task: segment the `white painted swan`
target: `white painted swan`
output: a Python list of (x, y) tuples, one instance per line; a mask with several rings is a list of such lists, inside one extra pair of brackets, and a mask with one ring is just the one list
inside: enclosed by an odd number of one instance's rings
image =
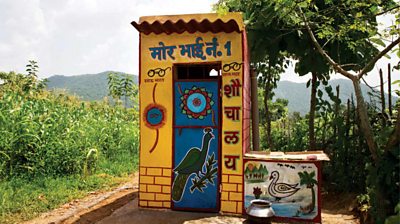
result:
[(273, 179), (272, 180), (268, 187), (269, 194), (274, 197), (275, 197), (276, 200), (274, 201), (279, 201), (280, 199), (288, 197), (296, 193), (300, 188), (297, 188), (298, 182), (297, 184), (277, 183), (279, 179), (279, 172), (275, 171), (274, 171), (271, 173), (270, 180)]

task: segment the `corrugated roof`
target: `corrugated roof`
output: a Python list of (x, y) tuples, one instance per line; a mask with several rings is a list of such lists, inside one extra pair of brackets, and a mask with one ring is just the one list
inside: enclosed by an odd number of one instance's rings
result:
[(225, 15), (220, 15), (213, 13), (208, 14), (194, 14), (178, 15), (156, 16), (149, 16), (141, 17), (138, 24), (135, 20), (131, 23), (138, 31), (147, 35), (151, 33), (159, 34), (164, 33), (168, 34), (177, 33), (179, 34), (185, 32), (185, 31), (190, 33), (199, 32), (205, 33), (206, 32), (214, 32), (212, 33), (224, 32), (228, 33), (235, 32), (240, 32), (244, 30), (244, 25), (242, 19), (241, 13), (228, 13)]

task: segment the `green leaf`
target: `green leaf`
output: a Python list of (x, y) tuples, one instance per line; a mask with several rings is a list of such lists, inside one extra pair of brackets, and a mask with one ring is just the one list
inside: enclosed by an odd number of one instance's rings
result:
[(382, 47), (385, 47), (386, 46), (384, 42), (383, 43), (382, 39), (378, 38), (371, 38), (370, 41)]
[(309, 87), (311, 83), (311, 79), (309, 80), (308, 80), (306, 84), (306, 88), (310, 88)]
[(323, 92), (322, 91), (318, 89), (317, 93), (318, 95), (318, 97), (322, 97), (323, 96)]

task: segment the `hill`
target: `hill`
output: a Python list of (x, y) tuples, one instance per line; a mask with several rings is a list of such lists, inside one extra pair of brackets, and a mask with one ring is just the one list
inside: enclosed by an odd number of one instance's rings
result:
[[(55, 75), (48, 78), (48, 83), (47, 87), (49, 90), (58, 89), (65, 89), (68, 93), (76, 95), (82, 98), (82, 100), (86, 100), (90, 101), (95, 100), (100, 100), (108, 95), (108, 84), (107, 78), (109, 73), (126, 74), (126, 73), (110, 71), (106, 71), (101, 73), (95, 74), (88, 74), (72, 76)], [(132, 74), (135, 83), (137, 83), (138, 77)]]
[[(64, 89), (71, 94), (79, 96), (84, 100), (100, 100), (108, 95), (108, 90), (107, 77), (110, 72), (121, 74), (126, 74), (119, 72), (107, 71), (96, 74), (88, 74), (72, 76), (68, 76), (56, 75), (48, 78), (48, 89)], [(280, 81), (275, 92), (275, 98), (281, 98), (288, 99), (289, 103), (288, 107), (290, 112), (298, 111), (303, 115), (309, 111), (310, 89), (307, 89), (305, 83), (298, 83), (287, 81)], [(353, 93), (353, 87), (351, 81), (343, 79), (335, 79), (328, 82), (334, 88), (338, 85), (340, 85), (340, 97), (343, 103), (347, 102)], [(371, 90), (364, 84), (360, 84), (366, 100), (369, 102), (370, 98), (367, 93)], [(135, 74), (133, 79), (135, 83), (138, 83), (138, 77)], [(397, 98), (393, 97), (392, 103), (396, 102)], [(325, 98), (326, 94), (324, 94)]]
[[(308, 113), (309, 109), (310, 97), (310, 88), (306, 88), (306, 83), (298, 83), (287, 81), (280, 81), (277, 86), (277, 88), (275, 91), (275, 98), (282, 98), (290, 100), (288, 106), (290, 113), (295, 111), (299, 112), (303, 115)], [(353, 95), (355, 101), (353, 86), (350, 80), (342, 79), (334, 79), (329, 81), (328, 85), (332, 86), (333, 90), (335, 91), (336, 86), (340, 85), (340, 98), (343, 104), (347, 102)], [(369, 101), (373, 100), (367, 93), (372, 91), (369, 87), (362, 83), (361, 86), (362, 92), (366, 101), (371, 102)], [(397, 98), (392, 96), (392, 102), (395, 103)], [(328, 99), (327, 95), (324, 90), (324, 99)], [(386, 93), (386, 104), (388, 101), (388, 96)], [(377, 106), (379, 106), (379, 102), (376, 102)]]

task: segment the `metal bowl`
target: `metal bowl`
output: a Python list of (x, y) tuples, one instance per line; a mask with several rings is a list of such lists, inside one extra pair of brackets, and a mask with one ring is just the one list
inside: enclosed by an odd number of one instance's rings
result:
[(275, 216), (275, 212), (273, 210), (271, 206), (272, 205), (270, 201), (259, 199), (255, 199), (250, 202), (250, 206), (245, 210), (248, 215), (249, 220), (255, 223), (270, 223), (273, 216), (274, 217)]

